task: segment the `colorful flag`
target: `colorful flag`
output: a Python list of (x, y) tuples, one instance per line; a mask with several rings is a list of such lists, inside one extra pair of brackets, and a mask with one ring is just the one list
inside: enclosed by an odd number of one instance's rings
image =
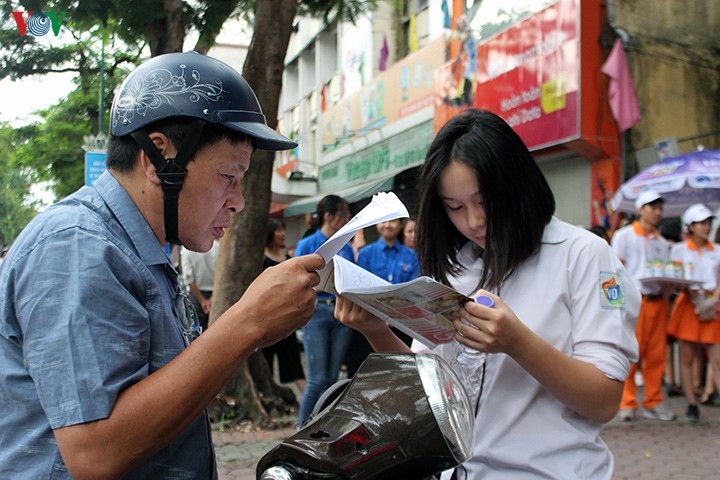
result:
[(414, 52), (418, 50), (418, 43), (416, 22), (416, 18), (414, 14), (411, 14), (409, 21), (409, 48), (410, 52)]
[(624, 50), (624, 46), (621, 39), (617, 38), (613, 48), (605, 63), (603, 65), (601, 71), (610, 77), (610, 83), (608, 91), (608, 96), (611, 110), (621, 132), (630, 128), (642, 118)]
[(320, 94), (321, 100), (320, 108), (321, 112), (325, 112), (327, 108), (326, 86), (324, 83), (321, 88)]
[(380, 52), (379, 65), (379, 70), (384, 72), (387, 68), (387, 62), (389, 55), (389, 49), (386, 35), (384, 35), (383, 42)]

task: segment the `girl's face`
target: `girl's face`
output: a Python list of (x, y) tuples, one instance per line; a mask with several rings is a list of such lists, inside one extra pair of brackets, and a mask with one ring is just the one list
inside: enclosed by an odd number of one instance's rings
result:
[(697, 243), (703, 244), (709, 240), (710, 233), (712, 228), (712, 220), (713, 219), (709, 218), (703, 221), (692, 223), (689, 230), (691, 235)]
[(345, 206), (341, 206), (338, 210), (336, 214), (332, 214), (328, 212), (325, 213), (325, 222), (333, 234), (343, 227), (346, 223), (347, 224), (350, 218), (350, 214), (349, 207)]
[(273, 232), (273, 239), (274, 245), (280, 248), (284, 248), (285, 246), (286, 235), (286, 231), (284, 227), (280, 226)]
[(415, 238), (416, 222), (413, 220), (408, 220), (403, 228), (404, 242), (406, 247), (413, 249), (415, 248)]
[(487, 221), (483, 199), (478, 184), (475, 171), (465, 164), (457, 161), (452, 161), (441, 173), (438, 186), (438, 194), (444, 204), (446, 213), (453, 224), (465, 237), (483, 249), (486, 249), (486, 229)]

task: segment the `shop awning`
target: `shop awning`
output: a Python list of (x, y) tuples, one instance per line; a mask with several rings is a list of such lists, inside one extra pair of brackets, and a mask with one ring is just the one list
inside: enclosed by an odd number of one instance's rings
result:
[(312, 212), (316, 209), (318, 202), (328, 194), (336, 194), (350, 203), (358, 201), (371, 196), (377, 192), (390, 190), (393, 186), (394, 176), (383, 178), (383, 179), (367, 182), (342, 189), (332, 192), (328, 192), (305, 198), (289, 203), (286, 207), (284, 213), (285, 217), (293, 216)]

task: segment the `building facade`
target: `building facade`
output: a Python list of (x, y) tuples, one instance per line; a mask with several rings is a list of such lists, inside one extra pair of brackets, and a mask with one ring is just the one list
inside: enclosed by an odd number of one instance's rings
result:
[[(557, 217), (585, 227), (600, 224), (613, 229), (619, 216), (609, 208), (609, 200), (622, 182), (644, 165), (656, 161), (658, 145), (668, 138), (676, 139), (681, 153), (702, 144), (715, 149), (718, 141), (718, 91), (717, 24), (719, 7), (705, 0), (680, 8), (674, 1), (526, 0), (411, 0), (400, 2), (379, 0), (378, 9), (353, 25), (336, 21), (327, 26), (314, 19), (300, 19), (288, 50), (279, 129), (296, 140), (300, 147), (278, 157), (272, 186), (274, 197), (285, 200), (284, 214), (290, 239), (306, 229), (304, 218), (325, 194), (337, 193), (360, 207), (374, 192), (392, 189), (414, 210), (414, 176), (437, 129), (451, 116), (468, 106), (492, 110), (505, 118), (526, 142), (547, 177), (557, 201)], [(621, 132), (607, 97), (611, 79), (602, 69), (616, 40), (621, 39), (642, 114), (629, 129)], [(474, 48), (468, 49), (467, 31), (473, 36)], [(697, 30), (691, 25), (703, 25), (696, 35), (682, 33)]]

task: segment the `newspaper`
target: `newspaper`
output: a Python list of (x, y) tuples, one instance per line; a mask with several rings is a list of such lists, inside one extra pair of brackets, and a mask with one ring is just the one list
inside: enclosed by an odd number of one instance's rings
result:
[(393, 192), (376, 194), (370, 204), (317, 250), (326, 259), (326, 266), (320, 271), (321, 281), (317, 289), (330, 293), (343, 295), (362, 307), (430, 348), (453, 341), (453, 320), (458, 317), (461, 305), (472, 299), (426, 276), (419, 277), (406, 283), (392, 284), (344, 258), (336, 255), (359, 229), (392, 219), (408, 217), (406, 208)]
[(333, 285), (333, 264), (332, 260), (343, 247), (350, 241), (357, 231), (384, 221), (410, 217), (405, 206), (393, 192), (380, 192), (373, 196), (370, 203), (351, 219), (314, 252), (323, 256), (326, 263), (325, 267), (318, 272), (320, 274), (322, 290), (336, 294)]

